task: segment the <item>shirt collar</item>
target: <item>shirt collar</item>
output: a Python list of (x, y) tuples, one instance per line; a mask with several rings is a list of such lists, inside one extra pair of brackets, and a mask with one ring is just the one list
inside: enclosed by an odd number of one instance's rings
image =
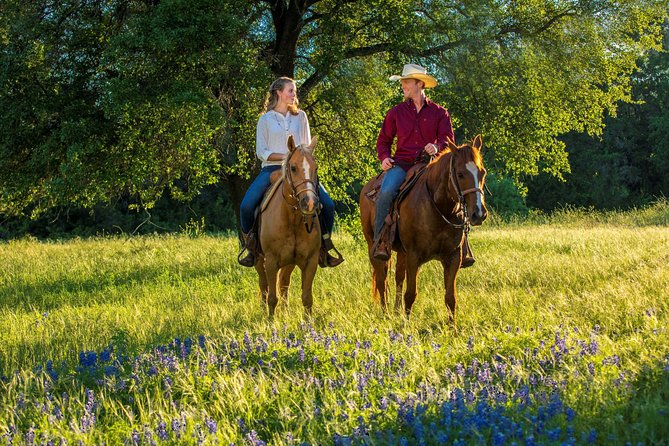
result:
[[(428, 99), (430, 98), (426, 97), (425, 96), (425, 101), (424, 106), (430, 107), (429, 106), (434, 103)], [(413, 100), (410, 98), (405, 101), (405, 102), (408, 106), (413, 107)]]

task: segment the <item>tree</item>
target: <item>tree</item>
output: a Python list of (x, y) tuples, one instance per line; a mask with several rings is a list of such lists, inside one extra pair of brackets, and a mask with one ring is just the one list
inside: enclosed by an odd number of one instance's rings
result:
[(665, 24), (664, 51), (651, 51), (640, 58), (640, 70), (632, 76), (632, 102), (619, 104), (616, 118), (609, 116), (604, 120), (605, 127), (601, 137), (576, 134), (569, 134), (562, 139), (567, 148), (571, 170), (562, 181), (542, 175), (528, 181), (528, 203), (535, 207), (548, 210), (560, 205), (593, 206), (597, 208), (626, 208), (641, 205), (659, 196), (669, 196), (669, 145), (667, 141), (669, 134), (669, 82), (666, 74), (669, 69), (669, 56), (666, 51), (669, 47), (669, 27)]
[(502, 175), (536, 174), (540, 169), (558, 176), (569, 169), (560, 135), (572, 131), (601, 132), (603, 114), (614, 113), (618, 100), (629, 100), (629, 78), (641, 53), (658, 45), (660, 25), (667, 14), (667, 1), (637, 0), (599, 1), (529, 0), (525, 2), (360, 0), (243, 0), (79, 1), (25, 3), (14, 0), (3, 3), (0, 106), (11, 111), (0, 120), (0, 214), (38, 213), (51, 207), (72, 204), (87, 206), (125, 194), (135, 197), (140, 206), (150, 207), (165, 189), (186, 200), (207, 184), (218, 180), (238, 201), (246, 179), (256, 167), (253, 135), (267, 86), (274, 77), (284, 74), (298, 79), (302, 104), (321, 138), (322, 178), (339, 199), (375, 169), (373, 145), (383, 114), (399, 97), (387, 78), (409, 60), (428, 66), (445, 82), (431, 94), (450, 108), (461, 138), (484, 132), (489, 164)]

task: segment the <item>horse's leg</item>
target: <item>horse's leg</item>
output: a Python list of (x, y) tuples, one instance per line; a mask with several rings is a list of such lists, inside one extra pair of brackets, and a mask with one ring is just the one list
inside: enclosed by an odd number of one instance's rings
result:
[(456, 293), (456, 278), (460, 265), (459, 249), (456, 255), (450, 257), (450, 258), (442, 260), (442, 265), (444, 269), (445, 302), (446, 306), (449, 311), (449, 323), (455, 327)]
[(277, 279), (279, 268), (277, 259), (266, 255), (265, 260), (265, 264), (266, 278), (268, 286), (267, 301), (269, 309), (269, 315), (272, 319), (278, 302), (277, 291)]
[(406, 272), (407, 280), (407, 288), (404, 297), (405, 313), (408, 318), (410, 314), (412, 306), (415, 301), (417, 293), (417, 279), (419, 267), (418, 260), (415, 256), (407, 254), (405, 257)]
[(404, 281), (406, 277), (406, 253), (398, 252), (397, 255), (397, 259), (395, 276), (396, 286), (395, 306), (394, 308), (395, 312), (399, 312), (402, 307), (402, 303), (401, 303)]
[(267, 300), (268, 286), (266, 274), (264, 266), (264, 257), (261, 255), (255, 265), (255, 268), (258, 274), (259, 287), (260, 291), (260, 295), (262, 304), (266, 304)]
[(391, 260), (385, 262), (373, 259), (370, 253), (370, 260), (373, 269), (372, 274), (372, 291), (375, 302), (385, 309), (387, 304), (386, 298), (387, 292), (387, 277)]
[(291, 275), (296, 265), (289, 265), (280, 269), (279, 274), (279, 299), (287, 302), (288, 295), (288, 291), (290, 283)]
[(313, 300), (312, 291), (313, 283), (318, 265), (318, 253), (308, 260), (308, 261), (304, 267), (301, 267), (302, 277), (302, 301), (305, 313), (309, 317), (311, 314)]

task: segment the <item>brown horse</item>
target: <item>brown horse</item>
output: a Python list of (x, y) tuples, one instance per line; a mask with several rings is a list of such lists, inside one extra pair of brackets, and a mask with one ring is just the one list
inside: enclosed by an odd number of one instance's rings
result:
[(264, 301), (269, 306), (269, 316), (273, 316), (280, 297), (286, 298), (292, 272), (297, 265), (300, 269), (302, 274), (302, 303), (307, 314), (311, 313), (312, 301), (312, 286), (318, 264), (321, 236), (318, 214), (320, 205), (318, 195), (317, 165), (313, 153), (317, 140), (313, 138), (310, 145), (296, 146), (291, 135), (287, 142), (289, 151), (282, 165), (281, 174), (282, 183), (269, 201), (259, 217), (259, 238), (262, 249), (255, 266), (259, 276), (260, 291)]
[[(444, 268), (445, 302), (450, 311), (449, 318), (451, 322), (455, 321), (456, 276), (460, 267), (463, 243), (470, 225), (481, 225), (487, 216), (483, 191), (486, 172), (480, 154), (482, 142), (479, 134), (470, 145), (457, 146), (449, 142), (447, 151), (430, 162), (422, 175), (400, 202), (397, 234), (392, 249), (397, 252), (395, 311), (401, 308), (400, 298), (405, 275), (407, 279), (407, 289), (404, 295), (404, 309), (407, 317), (416, 298), (418, 267), (431, 260), (439, 260)], [(375, 260), (372, 256), (375, 206), (366, 195), (374, 181), (370, 181), (363, 188), (360, 195), (360, 206), (362, 227), (368, 246), (369, 257), (373, 268), (372, 281), (372, 290), (375, 300), (385, 307), (387, 290), (386, 282), (390, 262)]]

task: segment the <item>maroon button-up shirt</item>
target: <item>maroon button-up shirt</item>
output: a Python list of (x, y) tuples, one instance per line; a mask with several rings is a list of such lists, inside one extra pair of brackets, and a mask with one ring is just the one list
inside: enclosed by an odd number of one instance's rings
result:
[(397, 148), (393, 157), (396, 164), (407, 170), (416, 162), (419, 155), (428, 143), (435, 143), (441, 151), (445, 149), (448, 140), (455, 141), (449, 111), (426, 98), (426, 102), (418, 113), (411, 99), (397, 105), (387, 113), (378, 137), (376, 149), (380, 162), (391, 156), (392, 141), (397, 137)]

